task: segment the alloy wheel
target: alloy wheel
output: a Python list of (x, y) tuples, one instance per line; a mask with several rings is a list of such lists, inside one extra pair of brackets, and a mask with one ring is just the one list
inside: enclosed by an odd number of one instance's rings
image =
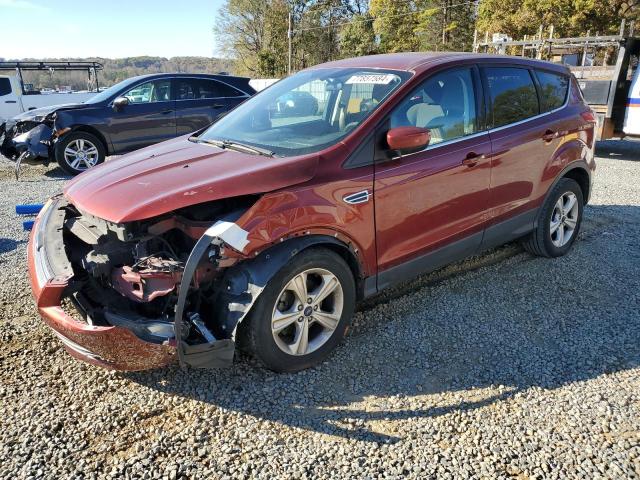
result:
[(281, 292), (272, 313), (271, 328), (274, 340), (280, 349), (286, 354), (299, 356), (308, 354), (316, 350), (326, 343), (335, 331), (341, 318), (344, 306), (344, 295), (342, 285), (336, 276), (326, 269), (314, 268), (302, 272), (293, 277), (285, 286)]
[(550, 234), (553, 245), (559, 248), (567, 244), (573, 236), (577, 225), (579, 213), (579, 207), (576, 195), (569, 191), (560, 196), (556, 203), (552, 212), (550, 223)]
[(72, 168), (79, 171), (84, 171), (96, 165), (99, 158), (99, 153), (97, 148), (91, 141), (84, 139), (77, 139), (72, 141), (65, 147), (64, 156), (66, 163)]

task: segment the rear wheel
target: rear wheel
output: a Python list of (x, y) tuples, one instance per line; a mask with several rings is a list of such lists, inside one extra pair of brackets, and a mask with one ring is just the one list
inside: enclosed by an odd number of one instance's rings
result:
[(566, 254), (570, 249), (577, 237), (581, 224), (583, 212), (583, 196), (581, 188), (575, 180), (567, 178), (562, 178), (549, 194), (542, 207), (536, 229), (524, 240), (523, 245), (526, 250), (535, 255), (549, 257), (556, 257)]
[(241, 324), (244, 347), (267, 367), (278, 372), (291, 372), (310, 367), (323, 361), (340, 342), (351, 320), (355, 306), (355, 286), (352, 273), (345, 261), (337, 253), (323, 249), (310, 249), (300, 253), (271, 279), (254, 305), (247, 319)]
[(55, 157), (57, 162), (64, 171), (72, 175), (76, 175), (103, 162), (106, 156), (106, 151), (104, 146), (100, 140), (95, 136), (86, 132), (73, 132), (63, 137), (56, 143), (55, 150)]

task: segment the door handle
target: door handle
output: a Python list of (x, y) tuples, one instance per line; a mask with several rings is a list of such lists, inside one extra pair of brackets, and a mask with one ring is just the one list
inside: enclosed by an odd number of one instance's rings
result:
[(14, 100), (13, 100), (6, 100), (5, 103), (10, 104), (14, 104), (18, 102)]
[(214, 109), (222, 108), (226, 105), (220, 104), (215, 104), (210, 107)]
[(166, 110), (159, 112), (164, 115), (164, 114), (168, 114), (173, 112), (173, 110), (172, 109)]
[(558, 133), (549, 129), (547, 130), (546, 130), (542, 137), (543, 141), (547, 142), (551, 142), (553, 140), (558, 137)]
[(461, 164), (466, 166), (471, 167), (475, 166), (478, 162), (485, 159), (487, 157), (483, 154), (476, 154), (475, 152), (470, 152), (463, 160)]

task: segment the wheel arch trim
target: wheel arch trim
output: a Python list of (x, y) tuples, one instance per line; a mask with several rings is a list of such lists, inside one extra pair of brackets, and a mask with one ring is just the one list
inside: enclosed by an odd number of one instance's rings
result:
[[(233, 343), (238, 326), (246, 317), (271, 278), (292, 258), (302, 251), (314, 246), (327, 246), (333, 249), (337, 248), (351, 252), (350, 247), (337, 238), (327, 235), (309, 235), (287, 239), (266, 249), (254, 257), (241, 261), (230, 267), (224, 272), (219, 286), (214, 294), (214, 320), (221, 330), (225, 332), (226, 338), (216, 339), (211, 346), (223, 342), (228, 346), (229, 342)], [(215, 228), (214, 224), (196, 243), (185, 265), (177, 303), (175, 308), (174, 327), (178, 360), (181, 365), (201, 366), (195, 351), (196, 363), (190, 361), (190, 346), (182, 340), (185, 308), (190, 285), (197, 267), (212, 246), (226, 243), (221, 227)], [(226, 348), (217, 350), (223, 358), (219, 356), (215, 359), (222, 364), (231, 363), (233, 356), (233, 349)], [(234, 223), (226, 222), (234, 226), (227, 230), (236, 236), (241, 228)], [(350, 268), (353, 272), (353, 266), (348, 262)], [(358, 277), (354, 276), (354, 280), (358, 283)]]
[(84, 132), (92, 135), (96, 137), (102, 144), (105, 150), (105, 154), (109, 155), (111, 152), (110, 144), (105, 137), (99, 130), (94, 127), (87, 125), (83, 124), (79, 124), (71, 127), (69, 131), (64, 134), (58, 141), (63, 139), (70, 134)]
[[(580, 181), (576, 180), (580, 186), (581, 190), (584, 194), (584, 204), (587, 205), (591, 192), (591, 172), (588, 164), (586, 160), (582, 159), (570, 163), (563, 168), (556, 176), (554, 180), (549, 187), (544, 197), (543, 204), (547, 199), (549, 195), (560, 181), (565, 178), (576, 179), (571, 176), (567, 175), (573, 173), (583, 176), (586, 175), (587, 181), (587, 192), (584, 192), (584, 188)], [(543, 209), (541, 207), (535, 220), (534, 227), (537, 227), (539, 221), (539, 217)]]

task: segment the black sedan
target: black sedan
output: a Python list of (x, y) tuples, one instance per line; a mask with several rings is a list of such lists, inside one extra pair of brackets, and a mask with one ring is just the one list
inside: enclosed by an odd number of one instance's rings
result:
[(190, 74), (151, 74), (127, 79), (99, 93), (84, 103), (50, 106), (29, 111), (15, 117), (0, 126), (0, 154), (18, 162), (35, 162), (56, 160), (65, 171), (74, 175), (100, 163), (109, 155), (122, 154), (169, 139), (196, 131), (214, 122), (217, 117), (231, 109), (255, 93), (247, 78), (224, 75)]

